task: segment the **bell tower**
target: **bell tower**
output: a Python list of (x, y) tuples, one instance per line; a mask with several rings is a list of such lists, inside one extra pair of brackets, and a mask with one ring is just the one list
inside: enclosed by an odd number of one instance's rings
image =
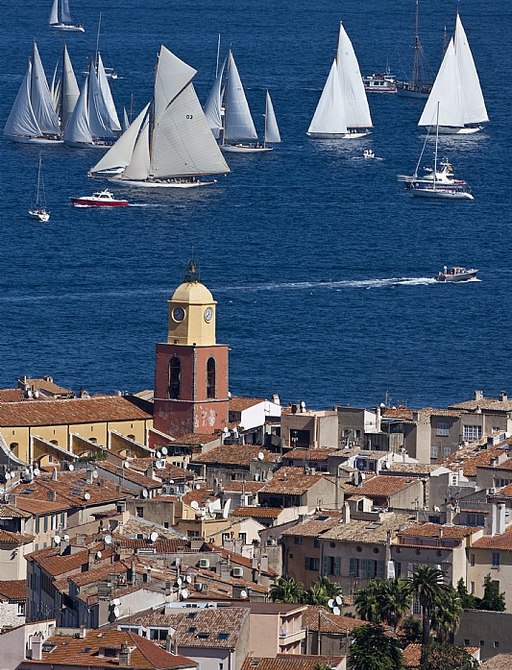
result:
[(188, 266), (184, 281), (174, 292), (169, 301), (167, 342), (156, 344), (156, 359), (154, 405), (154, 429), (178, 438), (188, 433), (212, 434), (227, 427), (229, 410), (228, 385), (228, 346), (216, 343), (216, 302), (208, 288), (201, 283), (195, 262), (191, 261)]

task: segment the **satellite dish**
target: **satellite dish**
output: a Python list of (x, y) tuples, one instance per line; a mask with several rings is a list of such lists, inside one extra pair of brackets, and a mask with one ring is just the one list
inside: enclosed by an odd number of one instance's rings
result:
[(70, 538), (68, 534), (66, 534), (63, 536), (63, 540), (65, 541), (69, 541)]
[(111, 602), (111, 606), (115, 607), (120, 605), (121, 603), (120, 599), (118, 598), (114, 598)]
[(96, 553), (96, 557), (97, 559), (101, 559), (102, 557), (102, 553), (101, 551), (97, 551)]
[(343, 601), (341, 596), (337, 595), (335, 599), (337, 606), (342, 605)]
[(61, 540), (60, 536), (55, 536), (53, 539), (53, 541), (55, 545), (59, 545), (61, 541)]
[(156, 455), (157, 458), (160, 459), (162, 454), (161, 455), (161, 451), (157, 450), (155, 455)]
[(104, 543), (107, 545), (110, 545), (112, 542), (112, 536), (108, 534), (109, 535), (106, 535), (104, 539)]
[(257, 457), (259, 461), (263, 461), (265, 457), (264, 453), (263, 452), (259, 452), (257, 455)]
[(164, 456), (168, 454), (168, 450), (167, 447), (163, 446), (161, 449), (162, 456), (163, 454)]
[(195, 489), (198, 490), (201, 488), (200, 484), (198, 483), (195, 484)]
[(183, 582), (182, 578), (180, 577), (178, 577), (177, 582), (178, 586), (181, 586)]
[(165, 467), (165, 461), (161, 459), (155, 462), (155, 467), (158, 469), (164, 469)]
[(118, 618), (120, 614), (120, 608), (116, 606), (113, 609), (113, 614), (115, 618)]
[(92, 475), (93, 479), (97, 479), (99, 475), (97, 470), (93, 470), (92, 473)]
[(328, 600), (328, 606), (331, 610), (335, 605), (335, 601), (332, 598)]
[(90, 493), (86, 492), (85, 492), (83, 496), (83, 499), (87, 501), (91, 499)]
[(154, 531), (150, 534), (150, 538), (151, 542), (155, 542), (158, 538), (158, 533)]
[(11, 479), (11, 474), (8, 472), (6, 472), (5, 475), (5, 480), (7, 481)]
[(340, 608), (336, 606), (336, 607), (333, 608), (333, 614), (337, 616), (338, 616), (342, 613), (341, 612)]
[(191, 575), (187, 575), (186, 578), (186, 582), (190, 584), (192, 582), (192, 578)]
[(148, 489), (143, 489), (141, 492), (141, 494), (143, 498), (147, 498), (149, 494), (147, 490)]
[(229, 429), (226, 427), (224, 427), (223, 430), (223, 434), (227, 435), (228, 433), (229, 435)]
[(199, 504), (196, 500), (192, 500), (190, 504), (190, 507), (195, 510), (198, 510), (199, 508)]
[(33, 471), (34, 476), (39, 476), (41, 474), (39, 468), (35, 467)]
[(68, 466), (68, 470), (72, 472), (73, 470), (74, 472), (74, 465), (70, 463)]
[(188, 590), (187, 589), (183, 589), (180, 594), (182, 599), (186, 600), (189, 596), (190, 595)]
[(129, 468), (130, 466), (128, 461), (124, 461), (123, 463), (123, 467), (125, 468)]
[(248, 596), (248, 592), (246, 590), (242, 590), (240, 593), (240, 597), (243, 598), (247, 598)]

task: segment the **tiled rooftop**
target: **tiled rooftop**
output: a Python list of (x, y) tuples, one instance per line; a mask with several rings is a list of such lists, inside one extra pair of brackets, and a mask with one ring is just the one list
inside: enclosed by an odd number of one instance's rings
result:
[(220, 442), (220, 434), (211, 434), (189, 433), (176, 438), (172, 443), (176, 445), (181, 445), (200, 446), (207, 445), (214, 442)]
[(101, 649), (107, 648), (119, 650), (122, 644), (127, 643), (131, 652), (130, 667), (136, 670), (161, 670), (187, 668), (194, 668), (197, 663), (183, 656), (170, 654), (154, 643), (133, 633), (107, 629), (95, 630), (88, 631), (83, 639), (72, 636), (54, 635), (46, 640), (43, 646), (51, 650), (43, 652), (42, 661), (29, 660), (31, 665), (50, 665), (54, 668), (59, 666), (96, 667), (106, 668), (113, 667), (119, 667), (119, 659), (100, 655)]
[(476, 549), (506, 550), (508, 551), (512, 550), (512, 527), (500, 535), (488, 536), (484, 536), (475, 542), (471, 545)]
[(400, 545), (410, 543), (415, 544), (415, 539), (424, 538), (440, 539), (442, 538), (462, 541), (464, 538), (469, 537), (481, 530), (479, 527), (474, 527), (455, 525), (450, 526), (431, 523), (424, 523), (420, 524), (414, 524), (403, 530), (398, 532), (396, 544), (400, 538)]
[(239, 507), (231, 512), (231, 516), (238, 517), (244, 517), (265, 518), (277, 519), (278, 517), (283, 511), (281, 508), (275, 508), (255, 506), (253, 507)]
[(229, 402), (229, 411), (234, 412), (240, 412), (250, 408), (264, 402), (264, 399), (260, 398), (252, 398), (232, 396)]
[(43, 402), (31, 401), (12, 402), (0, 403), (0, 427), (35, 426), (78, 424), (97, 422), (139, 420), (143, 419), (148, 420), (153, 417), (142, 410), (122, 396), (101, 396), (103, 397), (47, 400)]
[(281, 494), (286, 495), (302, 495), (308, 491), (310, 487), (317, 483), (323, 478), (324, 474), (305, 474), (304, 468), (296, 467), (282, 467), (276, 472), (271, 480), (267, 482), (261, 493)]
[(321, 664), (325, 664), (330, 667), (334, 668), (344, 661), (343, 657), (339, 657), (297, 654), (282, 654), (272, 658), (250, 657), (246, 658), (242, 666), (241, 670), (314, 670)]
[(32, 535), (24, 534), (16, 532), (11, 532), (6, 530), (0, 529), (0, 544), (4, 544), (17, 545), (27, 544), (33, 541), (34, 537)]
[(386, 542), (388, 530), (393, 535), (397, 533), (401, 526), (405, 525), (406, 527), (415, 523), (414, 517), (406, 513), (391, 512), (381, 513), (379, 521), (374, 521), (351, 519), (349, 524), (339, 524), (328, 530), (320, 536), (322, 540), (335, 540), (353, 543), (368, 543), (373, 544)]
[(26, 599), (27, 593), (27, 580), (8, 580), (6, 581), (0, 581), (0, 598), (16, 601), (22, 601)]
[(341, 514), (337, 512), (329, 512), (323, 513), (321, 512), (314, 517), (283, 531), (281, 536), (288, 536), (292, 537), (296, 536), (305, 537), (317, 537), (340, 523)]
[[(276, 463), (279, 459), (279, 455), (272, 452), (257, 445), (223, 445), (212, 449), (205, 453), (195, 455), (192, 460), (199, 463), (214, 464), (247, 466), (252, 462), (261, 460), (267, 463)], [(263, 458), (259, 459), (259, 454), (263, 454)]]
[(132, 615), (125, 620), (119, 620), (119, 626), (123, 624), (162, 627), (171, 627), (176, 630), (176, 634), (180, 647), (200, 647), (229, 649), (236, 647), (241, 632), (244, 626), (248, 624), (249, 612), (244, 608), (215, 608), (187, 610), (175, 610), (167, 608)]
[(344, 634), (349, 633), (355, 628), (366, 623), (359, 619), (335, 614), (321, 606), (309, 605), (304, 613), (302, 618), (303, 626), (309, 630), (316, 631), (320, 629), (321, 633), (325, 633)]
[(283, 456), (283, 460), (291, 460), (318, 461), (323, 461), (328, 459), (332, 455), (337, 452), (337, 448), (327, 449), (320, 448), (312, 449), (295, 448), (289, 451)]
[(398, 493), (404, 491), (413, 484), (417, 484), (417, 479), (412, 479), (406, 476), (392, 475), (377, 475), (377, 476), (365, 479), (360, 486), (350, 486), (345, 489), (345, 496), (362, 495), (369, 497), (387, 497)]

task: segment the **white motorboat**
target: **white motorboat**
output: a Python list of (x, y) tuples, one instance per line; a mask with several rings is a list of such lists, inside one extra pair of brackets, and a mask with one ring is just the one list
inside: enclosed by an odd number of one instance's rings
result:
[(107, 189), (96, 192), (91, 196), (82, 196), (75, 198), (71, 198), (71, 201), (74, 207), (84, 208), (101, 207), (127, 207), (130, 203), (125, 199), (115, 198), (113, 193)]
[(474, 268), (467, 268), (460, 266), (444, 266), (443, 270), (438, 273), (434, 278), (437, 282), (459, 282), (466, 281), (475, 278), (479, 270)]
[(44, 183), (42, 172), (42, 158), (40, 154), (39, 156), (38, 171), (37, 176), (35, 196), (33, 206), (28, 211), (30, 217), (46, 223), (50, 217), (50, 213), (47, 208), (46, 201)]
[(374, 73), (363, 77), (364, 90), (368, 93), (382, 93), (391, 94), (396, 93), (397, 89), (395, 76), (390, 74)]
[(358, 139), (369, 134), (369, 129), (373, 127), (367, 98), (356, 55), (352, 44), (341, 22), (340, 21), (337, 53), (332, 65), (307, 133), (309, 137), (317, 139)]

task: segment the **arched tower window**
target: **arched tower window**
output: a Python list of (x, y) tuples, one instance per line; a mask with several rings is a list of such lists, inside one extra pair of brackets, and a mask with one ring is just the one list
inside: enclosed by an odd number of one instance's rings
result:
[(168, 391), (170, 399), (180, 399), (181, 370), (181, 363), (179, 359), (175, 356), (173, 356), (170, 361), (169, 366), (169, 387)]
[(214, 358), (210, 357), (207, 362), (207, 369), (206, 390), (207, 398), (210, 399), (216, 398), (216, 363)]

